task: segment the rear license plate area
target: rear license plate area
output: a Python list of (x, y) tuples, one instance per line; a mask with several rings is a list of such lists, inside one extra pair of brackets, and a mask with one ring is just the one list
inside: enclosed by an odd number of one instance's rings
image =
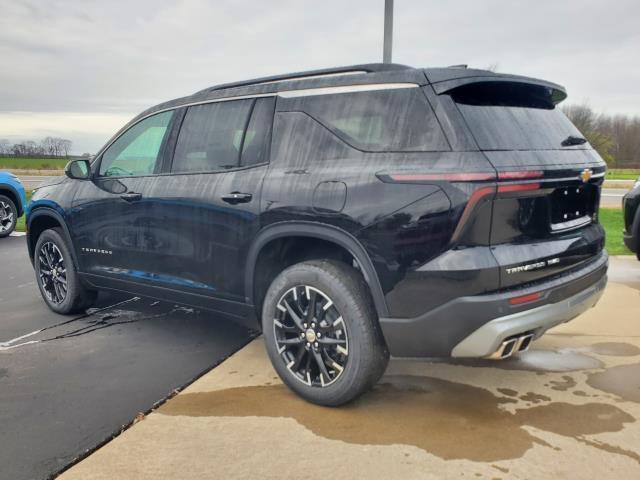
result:
[(550, 204), (551, 230), (556, 231), (565, 230), (582, 226), (591, 222), (595, 212), (597, 193), (597, 187), (589, 184), (580, 184), (582, 185), (565, 186), (556, 188), (549, 197)]

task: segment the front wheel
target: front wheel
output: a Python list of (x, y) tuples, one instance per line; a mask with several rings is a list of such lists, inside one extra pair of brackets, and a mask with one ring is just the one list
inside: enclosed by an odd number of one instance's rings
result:
[(262, 323), (267, 350), (273, 365), (283, 382), (300, 396), (313, 403), (329, 406), (341, 405), (359, 396), (373, 386), (384, 372), (388, 361), (389, 355), (377, 323), (377, 318), (367, 285), (361, 275), (353, 268), (341, 262), (329, 260), (313, 260), (294, 265), (284, 270), (273, 282), (267, 292), (263, 306)]
[(17, 209), (13, 201), (9, 198), (3, 195), (0, 195), (0, 239), (9, 236), (15, 229), (18, 217), (17, 213)]
[(97, 292), (86, 289), (82, 284), (79, 277), (70, 252), (60, 229), (55, 228), (46, 230), (39, 236), (34, 253), (34, 266), (40, 291), (42, 296), (48, 307), (56, 313), (65, 314), (79, 313), (92, 305), (96, 298)]

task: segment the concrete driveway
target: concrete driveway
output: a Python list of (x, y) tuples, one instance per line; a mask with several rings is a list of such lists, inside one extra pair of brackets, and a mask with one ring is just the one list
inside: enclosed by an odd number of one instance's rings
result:
[(92, 455), (63, 474), (62, 479), (319, 478), (387, 478), (416, 479), (469, 478), (502, 479), (511, 478), (614, 479), (640, 479), (640, 264), (634, 258), (611, 258), (610, 283), (600, 303), (585, 315), (550, 332), (518, 358), (500, 362), (484, 361), (455, 362), (394, 360), (376, 389), (353, 404), (335, 409), (313, 406), (297, 398), (282, 385), (269, 364), (261, 338), (253, 342)]

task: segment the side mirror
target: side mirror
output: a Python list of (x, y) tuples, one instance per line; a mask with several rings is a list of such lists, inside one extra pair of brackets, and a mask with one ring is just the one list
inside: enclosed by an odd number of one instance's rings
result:
[(66, 176), (72, 179), (82, 180), (86, 180), (90, 178), (90, 174), (91, 170), (89, 161), (84, 159), (79, 160), (73, 160), (67, 163), (64, 171)]

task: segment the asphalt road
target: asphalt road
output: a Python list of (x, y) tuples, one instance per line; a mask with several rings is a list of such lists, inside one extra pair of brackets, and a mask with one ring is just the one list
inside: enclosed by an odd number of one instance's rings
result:
[(25, 237), (10, 237), (0, 240), (0, 479), (15, 480), (48, 478), (109, 439), (137, 416), (213, 367), (246, 344), (254, 335), (246, 329), (209, 314), (165, 303), (125, 296), (101, 295), (97, 307), (85, 315), (61, 316), (49, 311), (40, 297), (25, 246)]

